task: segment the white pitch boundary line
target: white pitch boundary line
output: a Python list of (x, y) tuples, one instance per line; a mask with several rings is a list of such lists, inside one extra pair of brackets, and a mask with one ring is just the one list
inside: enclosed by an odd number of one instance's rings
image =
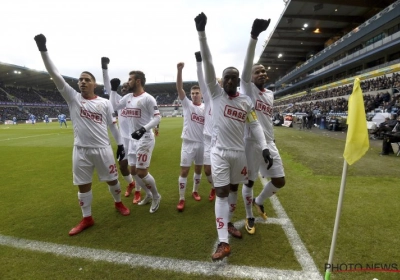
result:
[[(319, 272), (315, 263), (310, 255), (307, 250), (296, 230), (293, 224), (286, 213), (280, 202), (276, 196), (271, 196), (270, 200), (279, 220), (283, 220), (284, 222), (282, 225), (284, 231), (294, 251), (296, 257), (298, 261), (303, 269), (303, 273), (315, 275), (314, 277), (308, 279), (323, 279), (322, 275)], [(259, 176), (261, 182), (263, 186), (267, 183), (267, 179)], [(266, 221), (270, 220), (270, 218)]]
[(58, 135), (61, 133), (52, 133), (48, 134), (45, 134), (35, 135), (23, 137), (11, 138), (4, 139), (0, 140), (0, 142), (3, 141), (7, 141), (20, 139), (24, 139), (38, 137), (52, 135)]
[(227, 277), (258, 279), (304, 280), (317, 279), (318, 274), (310, 272), (302, 272), (290, 270), (280, 270), (276, 269), (242, 266), (228, 265), (222, 262), (208, 262), (192, 261), (158, 257), (152, 257), (143, 255), (96, 249), (51, 243), (22, 239), (0, 235), (0, 245), (45, 253), (51, 253), (60, 256), (86, 259), (92, 261), (103, 261), (116, 264), (128, 265), (132, 267), (145, 267), (154, 269), (184, 273), (189, 274), (215, 275)]
[[(270, 218), (265, 222), (260, 218), (255, 219), (257, 223), (277, 224), (282, 226), (294, 251), (295, 255), (303, 270), (302, 271), (288, 270), (282, 270), (271, 268), (266, 268), (245, 266), (229, 265), (226, 257), (223, 261), (217, 262), (208, 262), (192, 261), (150, 256), (112, 251), (73, 246), (37, 241), (23, 239), (0, 235), (0, 245), (40, 252), (45, 253), (52, 253), (56, 255), (75, 258), (81, 258), (93, 261), (105, 261), (110, 263), (130, 265), (132, 267), (146, 267), (154, 269), (191, 274), (216, 275), (229, 278), (234, 277), (238, 278), (261, 279), (272, 280), (276, 279), (285, 280), (304, 280), (323, 279), (312, 259), (279, 201), (276, 197), (272, 197), (271, 202), (277, 214), (278, 218)], [(244, 227), (244, 220), (235, 223), (235, 227)], [(265, 179), (260, 178), (263, 184), (265, 184)], [(214, 246), (215, 249), (217, 241)]]

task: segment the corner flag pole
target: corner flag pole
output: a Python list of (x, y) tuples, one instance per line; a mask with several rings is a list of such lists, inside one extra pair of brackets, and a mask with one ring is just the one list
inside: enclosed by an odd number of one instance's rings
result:
[(348, 102), (348, 115), (347, 119), (348, 129), (344, 153), (343, 155), (345, 159), (344, 162), (341, 182), (334, 228), (330, 251), (328, 263), (328, 268), (325, 273), (325, 280), (330, 280), (331, 266), (333, 261), (334, 251), (336, 246), (336, 242), (340, 219), (342, 204), (346, 182), (347, 170), (348, 164), (351, 165), (360, 159), (369, 149), (369, 142), (367, 126), (364, 103), (359, 78), (355, 78), (353, 90)]
[(346, 183), (347, 169), (348, 165), (345, 159), (344, 161), (342, 175), (340, 190), (339, 195), (337, 208), (334, 227), (330, 250), (328, 262), (328, 268), (325, 273), (325, 280), (329, 280), (330, 278), (331, 270), (329, 266), (330, 265), (332, 265), (334, 255), (334, 251), (336, 246), (336, 242), (339, 225), (341, 213), (342, 205)]

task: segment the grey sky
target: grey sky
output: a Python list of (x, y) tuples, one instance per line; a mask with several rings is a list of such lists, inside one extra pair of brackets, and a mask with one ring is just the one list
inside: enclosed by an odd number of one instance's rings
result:
[(62, 75), (77, 77), (86, 69), (94, 74), (99, 83), (102, 83), (100, 60), (102, 56), (110, 57), (109, 73), (111, 78), (118, 77), (123, 81), (127, 81), (129, 70), (142, 70), (146, 75), (148, 83), (175, 81), (177, 63), (181, 61), (185, 62), (183, 80), (197, 80), (194, 53), (200, 49), (194, 19), (202, 11), (208, 16), (206, 31), (217, 75), (227, 66), (234, 66), (241, 70), (250, 34), (252, 24), (255, 18), (271, 19), (271, 23), (267, 31), (260, 35), (256, 50), (256, 58), (261, 54), (264, 42), (273, 30), (285, 6), (283, 0), (212, 0), (172, 0), (168, 1), (156, 0), (136, 1), (115, 0), (111, 1), (77, 0), (64, 1), (44, 0), (13, 0), (2, 3), (2, 15), (0, 19), (0, 32), (1, 44), (0, 61), (40, 70), (45, 70), (33, 37), (42, 32), (47, 38), (47, 45), (50, 56)]

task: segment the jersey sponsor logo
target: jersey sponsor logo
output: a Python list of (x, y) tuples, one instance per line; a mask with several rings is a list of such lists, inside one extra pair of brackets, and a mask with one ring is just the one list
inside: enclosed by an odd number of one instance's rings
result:
[(224, 116), (228, 118), (242, 122), (245, 122), (247, 114), (246, 111), (227, 105), (226, 104), (224, 111)]
[(200, 124), (204, 125), (204, 116), (200, 116), (195, 113), (192, 113), (191, 116), (191, 120)]
[(121, 116), (126, 117), (142, 118), (141, 117), (141, 109), (135, 108), (126, 108), (121, 111)]
[(259, 111), (266, 115), (271, 117), (272, 115), (272, 107), (268, 104), (260, 100), (257, 100), (256, 103), (255, 110), (258, 111)]
[(97, 113), (91, 112), (81, 107), (80, 116), (86, 118), (90, 119), (97, 123), (102, 123), (102, 115)]

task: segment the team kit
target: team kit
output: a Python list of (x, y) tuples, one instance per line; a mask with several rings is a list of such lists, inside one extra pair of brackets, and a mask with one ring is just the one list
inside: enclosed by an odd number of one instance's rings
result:
[[(242, 71), (234, 67), (225, 67), (220, 80), (216, 75), (206, 35), (207, 16), (201, 12), (194, 19), (199, 41), (200, 51), (195, 52), (198, 84), (191, 87), (189, 99), (183, 87), (183, 62), (177, 62), (176, 88), (183, 112), (182, 140), (179, 177), (177, 182), (178, 192), (176, 211), (182, 212), (185, 208), (185, 195), (191, 166), (194, 165), (192, 198), (197, 201), (201, 200), (198, 190), (203, 170), (210, 187), (208, 200), (215, 202), (215, 223), (219, 244), (211, 257), (213, 261), (219, 261), (230, 255), (231, 251), (229, 236), (242, 239), (242, 234), (231, 221), (238, 202), (238, 192), (241, 188), (243, 204), (246, 211), (245, 229), (248, 234), (255, 234), (255, 220), (253, 208), (262, 219), (267, 219), (263, 204), (269, 198), (279, 191), (285, 184), (285, 175), (282, 161), (278, 149), (275, 144), (272, 117), (274, 93), (266, 88), (267, 72), (262, 64), (253, 64), (255, 50), (259, 34), (268, 28), (271, 20), (255, 19), (251, 27), (248, 45)], [(121, 201), (121, 183), (118, 178), (120, 173), (128, 185), (124, 192), (125, 197), (133, 196), (133, 203), (141, 206), (150, 205), (149, 213), (155, 213), (159, 209), (162, 198), (157, 188), (156, 180), (149, 169), (161, 118), (156, 99), (145, 91), (146, 77), (142, 71), (134, 70), (130, 72), (127, 82), (122, 83), (118, 78), (109, 79), (108, 68), (111, 64), (109, 58), (101, 57), (101, 64), (105, 91), (109, 96), (109, 100), (95, 95), (96, 79), (89, 71), (83, 71), (78, 79), (79, 92), (72, 88), (64, 79), (51, 59), (46, 45), (47, 39), (43, 34), (38, 34), (34, 38), (44, 64), (55, 85), (68, 105), (74, 132), (74, 142), (72, 154), (73, 182), (78, 188), (78, 199), (82, 214), (82, 220), (68, 232), (71, 237), (94, 225), (92, 214), (92, 178), (95, 170), (100, 181), (107, 183), (116, 210), (122, 215), (127, 216), (131, 212)], [(259, 175), (269, 179), (258, 195), (253, 194), (253, 186)], [(117, 144), (116, 159), (111, 146), (108, 130)], [(113, 112), (119, 113), (117, 119)]]

